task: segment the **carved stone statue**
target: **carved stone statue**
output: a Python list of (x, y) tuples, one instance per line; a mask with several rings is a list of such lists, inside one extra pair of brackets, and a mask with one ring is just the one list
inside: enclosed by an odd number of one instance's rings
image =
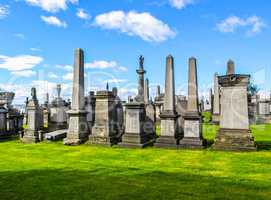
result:
[(31, 90), (31, 95), (33, 100), (36, 100), (37, 99), (36, 92), (36, 88), (33, 87)]
[(142, 68), (144, 67), (144, 57), (141, 55), (139, 59), (139, 63), (141, 69)]

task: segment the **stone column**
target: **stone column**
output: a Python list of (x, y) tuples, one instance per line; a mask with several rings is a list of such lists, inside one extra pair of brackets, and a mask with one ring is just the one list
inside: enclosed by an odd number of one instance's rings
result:
[(0, 108), (0, 135), (2, 134), (6, 134), (7, 132), (7, 115), (8, 111), (7, 110), (4, 106), (5, 105), (1, 105)]
[(198, 85), (197, 74), (197, 63), (196, 58), (190, 58), (189, 61), (189, 67), (188, 88), (188, 97), (187, 110), (184, 117), (184, 137), (180, 142), (179, 147), (182, 148), (200, 148), (204, 147), (205, 143), (205, 141), (202, 136), (202, 124), (201, 117), (199, 111)]
[(146, 72), (144, 69), (144, 57), (142, 56), (140, 56), (139, 61), (139, 69), (136, 70), (136, 71), (138, 75), (138, 94), (135, 98), (136, 101), (139, 102), (144, 102), (144, 75)]
[(156, 95), (158, 98), (161, 94), (161, 92), (160, 85), (157, 85)]
[(248, 151), (252, 151), (256, 150), (253, 138), (250, 131), (248, 113), (248, 96), (247, 94), (250, 77), (249, 75), (243, 75), (232, 74), (224, 76), (219, 76), (219, 84), (221, 87), (221, 105), (220, 124), (220, 128), (217, 134), (213, 148), (217, 150), (225, 150)]
[(156, 147), (163, 147), (176, 148), (177, 146), (177, 120), (178, 116), (176, 111), (175, 102), (175, 89), (174, 68), (174, 61), (173, 56), (169, 55), (166, 60), (166, 71), (165, 86), (165, 90), (164, 105), (163, 110), (160, 116), (161, 120), (161, 129), (160, 138), (158, 138), (156, 143), (155, 144)]
[(147, 79), (145, 80), (144, 89), (144, 100), (145, 104), (148, 104), (149, 102), (149, 80)]
[(71, 109), (72, 110), (68, 111), (69, 117), (69, 126), (68, 130), (67, 137), (64, 141), (64, 144), (69, 145), (78, 145), (85, 142), (88, 138), (88, 134), (89, 132), (86, 117), (87, 112), (85, 111), (84, 86), (84, 53), (82, 49), (76, 49), (75, 52), (74, 70), (73, 73), (73, 83), (72, 100), (72, 104)]
[(215, 124), (219, 124), (220, 120), (220, 92), (218, 80), (218, 75), (219, 74), (215, 73), (214, 78), (214, 92), (213, 109), (212, 122)]
[(235, 66), (234, 61), (230, 60), (229, 60), (227, 64), (227, 75), (230, 75), (235, 74)]
[(36, 95), (36, 89), (34, 88), (32, 88), (31, 93), (32, 98), (29, 101), (27, 105), (27, 128), (25, 129), (23, 137), (21, 139), (22, 142), (27, 143), (36, 143), (40, 141), (39, 135), (40, 123), (39, 118), (40, 113), (38, 101)]

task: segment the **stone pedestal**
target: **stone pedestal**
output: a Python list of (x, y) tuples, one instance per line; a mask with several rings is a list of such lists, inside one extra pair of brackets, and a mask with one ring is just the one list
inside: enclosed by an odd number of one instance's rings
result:
[(178, 129), (177, 122), (177, 118), (180, 116), (173, 112), (168, 112), (164, 111), (160, 116), (161, 120), (161, 132), (160, 136), (157, 140), (155, 144), (156, 147), (175, 148), (177, 148), (178, 134), (177, 136)]
[(21, 139), (22, 142), (27, 143), (36, 143), (40, 141), (39, 134), (39, 130), (40, 126), (39, 121), (39, 108), (38, 101), (34, 98), (35, 99), (31, 99), (28, 103), (27, 108), (28, 115), (27, 128), (25, 129), (23, 137)]
[(203, 139), (202, 132), (202, 127), (201, 116), (196, 113), (186, 113), (186, 115), (184, 117), (184, 137), (179, 143), (179, 148), (198, 148), (200, 149), (205, 147), (206, 145), (206, 141), (207, 140)]
[(250, 76), (248, 75), (243, 75), (232, 74), (228, 75), (219, 77), (219, 83), (221, 86), (221, 114), (220, 129), (217, 134), (213, 148), (219, 150), (229, 150), (246, 151), (256, 150), (255, 146), (251, 132), (249, 128), (248, 109), (248, 101), (247, 90), (249, 82)]
[(93, 144), (100, 144), (107, 145), (111, 146), (118, 143), (117, 130), (117, 114), (115, 104), (115, 97), (111, 91), (99, 91), (96, 96), (95, 117), (95, 121), (94, 125), (92, 129), (92, 133), (89, 137), (89, 139), (88, 143)]
[(64, 140), (64, 144), (67, 145), (78, 145), (83, 143), (87, 141), (89, 132), (88, 125), (86, 121), (86, 117), (87, 113), (85, 110), (70, 110), (69, 112), (68, 110), (69, 118), (69, 127), (68, 131), (67, 136)]
[(122, 137), (122, 141), (119, 145), (119, 146), (124, 147), (135, 147), (143, 148), (149, 145), (153, 145), (153, 133), (149, 133), (147, 128), (146, 130), (145, 125), (146, 127), (145, 120), (145, 115), (146, 117), (145, 111), (145, 107), (144, 102), (140, 103), (139, 102), (135, 102), (133, 103), (129, 103), (125, 104), (125, 132), (123, 136)]

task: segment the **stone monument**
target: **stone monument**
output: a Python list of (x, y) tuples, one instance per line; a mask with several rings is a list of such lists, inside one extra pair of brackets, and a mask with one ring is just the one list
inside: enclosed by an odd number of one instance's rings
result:
[(213, 123), (218, 125), (220, 121), (220, 92), (218, 80), (218, 75), (217, 72), (214, 76), (214, 93), (213, 110), (212, 121)]
[(228, 71), (227, 75), (218, 77), (221, 88), (221, 109), (220, 124), (220, 128), (217, 134), (213, 148), (217, 150), (225, 150), (248, 151), (252, 151), (256, 150), (253, 137), (252, 136), (249, 125), (248, 110), (248, 86), (250, 79), (250, 75), (238, 74), (233, 74), (234, 70), (233, 71), (234, 65), (232, 61), (228, 63)]
[(205, 146), (206, 142), (203, 138), (202, 133), (202, 122), (201, 117), (199, 111), (198, 85), (197, 74), (197, 63), (196, 59), (192, 57), (192, 58), (189, 59), (189, 67), (188, 88), (188, 95), (187, 110), (184, 117), (184, 136), (179, 145), (180, 148), (202, 148)]
[[(117, 132), (117, 123), (116, 116), (115, 101), (115, 97), (111, 91), (105, 90), (107, 91), (98, 91), (95, 97), (96, 98), (95, 111), (95, 120), (94, 125), (92, 129), (92, 133), (89, 137), (89, 142), (87, 143), (94, 144), (99, 144), (110, 145), (110, 146), (118, 143)], [(109, 89), (108, 86), (107, 89)]]
[(39, 132), (40, 128), (39, 119), (39, 106), (36, 94), (36, 88), (32, 88), (31, 91), (31, 98), (28, 102), (27, 107), (27, 127), (24, 132), (23, 136), (21, 139), (22, 142), (27, 143), (36, 143), (40, 141)]
[(174, 68), (174, 61), (173, 56), (169, 55), (166, 60), (166, 71), (165, 86), (165, 90), (164, 103), (163, 110), (160, 116), (161, 120), (161, 129), (160, 138), (158, 138), (156, 143), (155, 144), (156, 147), (163, 147), (176, 148), (177, 146), (177, 129), (178, 131), (177, 121), (178, 115), (176, 111), (175, 98), (175, 89)]
[(86, 118), (87, 112), (85, 111), (84, 92), (84, 53), (82, 49), (76, 49), (75, 52), (75, 58), (73, 76), (73, 81), (72, 102), (72, 106), (70, 111), (68, 111), (69, 117), (69, 126), (67, 136), (64, 141), (64, 144), (69, 145), (78, 145), (88, 140), (89, 130), (88, 131), (88, 126)]

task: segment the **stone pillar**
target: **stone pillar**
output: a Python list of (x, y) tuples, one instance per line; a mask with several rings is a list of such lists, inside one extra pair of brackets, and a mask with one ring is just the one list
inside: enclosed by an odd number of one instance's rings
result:
[(156, 95), (158, 98), (161, 94), (161, 92), (160, 85), (157, 85)]
[(7, 132), (7, 115), (8, 111), (7, 110), (4, 106), (5, 105), (1, 105), (0, 108), (0, 135), (2, 134), (6, 134)]
[(38, 101), (36, 95), (36, 89), (34, 88), (32, 88), (31, 93), (32, 98), (29, 101), (27, 105), (27, 128), (25, 129), (23, 137), (21, 139), (22, 142), (27, 143), (36, 143), (40, 141), (39, 134), (40, 124), (39, 117), (40, 113)]
[(164, 105), (163, 110), (160, 116), (161, 120), (161, 129), (160, 138), (158, 138), (156, 143), (155, 144), (156, 147), (165, 147), (176, 148), (177, 146), (177, 129), (178, 131), (177, 121), (178, 115), (176, 111), (175, 102), (175, 89), (174, 68), (174, 61), (173, 56), (169, 55), (166, 60), (166, 71), (165, 86), (165, 90)]
[(145, 104), (148, 104), (149, 102), (149, 80), (147, 79), (145, 80), (144, 91), (144, 100)]
[(202, 136), (202, 122), (201, 117), (199, 111), (198, 85), (197, 74), (197, 63), (196, 58), (190, 58), (189, 61), (189, 67), (188, 88), (188, 95), (187, 110), (184, 117), (184, 137), (180, 142), (179, 147), (182, 148), (203, 148), (205, 145), (205, 141)]
[(89, 137), (89, 142), (87, 143), (94, 144), (99, 144), (110, 145), (110, 146), (118, 143), (117, 132), (116, 128), (117, 124), (115, 105), (115, 98), (112, 92), (110, 91), (98, 91), (96, 95), (95, 116), (95, 121), (94, 125), (92, 129), (92, 133)]
[(73, 83), (72, 100), (72, 104), (71, 109), (72, 110), (68, 111), (69, 117), (69, 126), (67, 136), (64, 141), (64, 144), (69, 145), (78, 145), (88, 140), (88, 134), (89, 132), (86, 117), (87, 112), (85, 111), (84, 92), (84, 54), (83, 50), (79, 49), (75, 49), (75, 58), (73, 76)]
[(136, 70), (136, 71), (138, 75), (138, 94), (135, 98), (136, 101), (139, 102), (144, 102), (144, 75), (146, 72), (144, 69), (144, 57), (142, 56), (140, 56), (139, 61), (139, 69)]
[(214, 76), (214, 92), (213, 109), (212, 122), (215, 124), (219, 124), (220, 120), (220, 92), (218, 80), (218, 75), (217, 72)]
[(95, 113), (95, 96), (93, 91), (92, 91), (88, 93), (90, 94), (86, 97), (86, 103), (85, 108), (87, 112), (87, 120), (89, 127), (90, 131), (91, 130), (93, 125), (94, 125)]
[(248, 96), (247, 94), (250, 77), (249, 75), (241, 75), (232, 74), (224, 76), (219, 76), (219, 84), (221, 87), (221, 107), (220, 124), (220, 128), (217, 134), (213, 148), (217, 150), (225, 150), (248, 151), (252, 151), (256, 150), (253, 138), (250, 131), (248, 113)]
[(227, 75), (230, 75), (235, 74), (235, 66), (234, 61), (230, 60), (229, 60), (227, 64)]

